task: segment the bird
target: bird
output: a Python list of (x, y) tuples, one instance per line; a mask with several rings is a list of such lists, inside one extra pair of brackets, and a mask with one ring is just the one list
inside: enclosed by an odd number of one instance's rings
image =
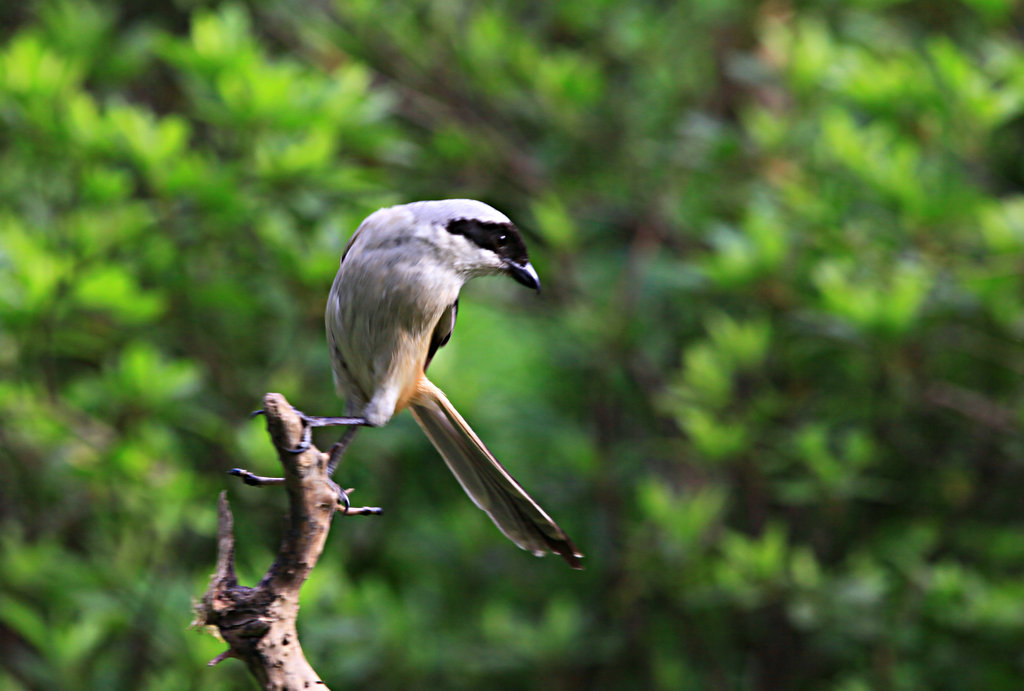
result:
[[(507, 216), (485, 203), (470, 198), (411, 202), (379, 209), (363, 219), (345, 248), (325, 306), (326, 333), (335, 390), (345, 402), (345, 417), (304, 418), (309, 426), (344, 425), (349, 427), (334, 451), (343, 451), (359, 427), (381, 427), (407, 408), (470, 498), (514, 544), (538, 556), (558, 554), (573, 568), (582, 569), (582, 556), (569, 537), (503, 467), (442, 392), (425, 374), (437, 351), (449, 342), (454, 330), (461, 287), (472, 278), (490, 275), (506, 275), (528, 288), (540, 291), (540, 279), (529, 258), (521, 233)], [(331, 472), (341, 454), (332, 453)]]

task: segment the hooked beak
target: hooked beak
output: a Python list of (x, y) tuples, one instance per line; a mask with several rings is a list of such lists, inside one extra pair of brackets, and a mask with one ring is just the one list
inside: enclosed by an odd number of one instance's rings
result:
[(506, 261), (506, 265), (509, 275), (515, 280), (526, 287), (534, 289), (540, 293), (540, 282), (539, 277), (536, 271), (528, 261), (521, 264), (510, 261)]

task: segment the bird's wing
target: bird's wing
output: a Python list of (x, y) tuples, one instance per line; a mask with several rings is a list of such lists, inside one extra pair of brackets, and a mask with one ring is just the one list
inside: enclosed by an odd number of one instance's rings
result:
[(426, 359), (424, 365), (424, 372), (432, 360), (438, 349), (442, 347), (448, 343), (453, 332), (456, 320), (458, 308), (458, 298), (450, 306), (445, 309), (438, 321), (432, 334)]

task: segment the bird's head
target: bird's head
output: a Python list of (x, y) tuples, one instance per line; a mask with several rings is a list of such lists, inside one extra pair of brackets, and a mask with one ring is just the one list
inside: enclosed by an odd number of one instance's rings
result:
[(431, 224), (434, 233), (443, 234), (440, 239), (454, 262), (471, 275), (506, 274), (527, 287), (540, 291), (540, 280), (529, 259), (526, 247), (519, 230), (505, 215), (485, 203), (467, 199), (416, 202), (404, 205), (404, 209), (412, 213), (418, 222)]

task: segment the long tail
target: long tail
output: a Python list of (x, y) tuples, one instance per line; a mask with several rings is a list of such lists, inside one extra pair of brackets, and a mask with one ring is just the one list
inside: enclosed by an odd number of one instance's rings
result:
[(548, 551), (558, 554), (573, 568), (582, 569), (581, 554), (564, 532), (522, 488), (495, 458), (455, 409), (441, 390), (424, 377), (420, 382), (416, 397), (410, 405), (411, 412), (470, 498), (489, 515), (500, 531), (521, 548), (540, 557)]

